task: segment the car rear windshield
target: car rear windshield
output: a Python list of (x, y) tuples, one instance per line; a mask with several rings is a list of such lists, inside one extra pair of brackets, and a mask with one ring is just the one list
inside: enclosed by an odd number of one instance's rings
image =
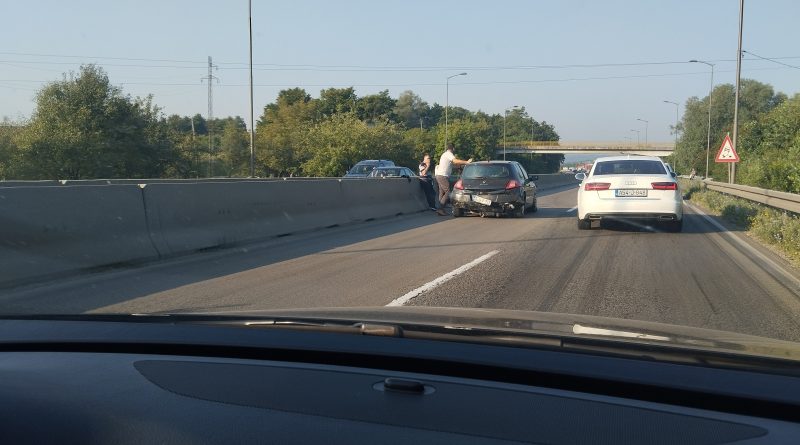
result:
[(637, 174), (662, 175), (667, 174), (662, 162), (650, 160), (619, 160), (617, 161), (609, 161), (599, 162), (596, 166), (593, 175), (632, 175)]
[(462, 176), (465, 179), (488, 178), (506, 178), (510, 176), (510, 170), (507, 165), (469, 165), (464, 168)]

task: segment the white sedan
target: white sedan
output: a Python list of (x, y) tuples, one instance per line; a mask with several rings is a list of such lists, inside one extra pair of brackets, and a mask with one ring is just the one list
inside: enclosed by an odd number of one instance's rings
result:
[(575, 178), (582, 181), (578, 193), (578, 228), (582, 230), (590, 229), (592, 221), (605, 219), (630, 220), (648, 220), (660, 223), (669, 231), (681, 232), (683, 223), (683, 209), (682, 194), (673, 174), (659, 157), (627, 155), (623, 156), (597, 158), (589, 174), (578, 173)]

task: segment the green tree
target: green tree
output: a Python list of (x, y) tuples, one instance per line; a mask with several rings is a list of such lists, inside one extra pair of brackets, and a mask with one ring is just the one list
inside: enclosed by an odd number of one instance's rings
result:
[(409, 148), (404, 157), (400, 157), (394, 162), (410, 167), (416, 166), (422, 159), (423, 153), (429, 153), (433, 157), (436, 151), (437, 132), (435, 128), (431, 129), (422, 129), (415, 127), (407, 130), (403, 133), (404, 141), (404, 145)]
[[(482, 118), (475, 119), (467, 118), (462, 118), (449, 121), (448, 126), (448, 143), (452, 143), (456, 150), (456, 154), (463, 159), (473, 158), (476, 160), (489, 160), (493, 158), (494, 151), (497, 145), (497, 138), (489, 122)], [(445, 139), (444, 123), (440, 123), (440, 127), (437, 132), (437, 145), (436, 160), (444, 152)]]
[(396, 101), (389, 96), (388, 90), (384, 90), (377, 94), (369, 95), (362, 97), (357, 100), (357, 114), (360, 119), (367, 122), (374, 122), (380, 120), (394, 120), (395, 117), (393, 111)]
[(12, 179), (16, 177), (16, 168), (18, 168), (20, 151), (15, 140), (20, 132), (21, 127), (13, 124), (5, 118), (0, 124), (0, 180)]
[(434, 128), (438, 126), (440, 122), (444, 122), (444, 107), (435, 102), (434, 104), (426, 109), (423, 114), (423, 128)]
[[(687, 100), (683, 117), (679, 127), (682, 132), (674, 157), (677, 164), (687, 171), (693, 168), (698, 172), (705, 172), (708, 123), (708, 96), (702, 98), (692, 97)], [(727, 166), (714, 163), (713, 157), (726, 134), (732, 131), (735, 95), (735, 87), (729, 83), (715, 86), (712, 92), (711, 123), (710, 176), (719, 178), (726, 177)], [(741, 84), (739, 114), (740, 130), (763, 114), (770, 111), (787, 98), (783, 93), (775, 93), (772, 86), (750, 79), (743, 79)], [(737, 141), (738, 145), (748, 144), (746, 136)]]
[(403, 124), (407, 128), (424, 127), (424, 121), (429, 108), (428, 104), (410, 90), (407, 90), (400, 94), (396, 102), (394, 109), (394, 113), (397, 117), (397, 122)]
[(250, 151), (249, 150), (249, 136), (247, 130), (240, 125), (234, 118), (227, 121), (221, 135), (220, 142), (221, 157), (226, 170), (226, 176), (247, 176), (249, 168)]
[(300, 174), (300, 166), (304, 160), (301, 153), (302, 141), (305, 134), (312, 125), (317, 113), (316, 104), (304, 90), (300, 89), (280, 91), (276, 102), (265, 106), (264, 111), (257, 124), (256, 137), (256, 150), (257, 166), (262, 176), (275, 175), (280, 176), (294, 174)]
[(758, 119), (747, 124), (740, 132), (743, 143), (739, 144), (739, 154), (742, 161), (737, 169), (737, 182), (770, 189), (800, 194), (800, 124), (800, 94), (796, 94), (793, 98), (786, 100), (769, 112), (761, 115)]
[(348, 168), (363, 159), (397, 159), (402, 156), (408, 156), (409, 148), (404, 145), (403, 133), (398, 125), (384, 121), (368, 125), (359, 119), (355, 113), (338, 113), (309, 128), (303, 138), (303, 174), (310, 176), (342, 176)]
[(321, 90), (317, 105), (317, 109), (321, 116), (326, 117), (339, 113), (356, 111), (356, 107), (357, 97), (352, 86), (347, 88), (331, 88)]
[(105, 177), (118, 178), (159, 177), (169, 169), (169, 164), (175, 161), (175, 155), (169, 142), (166, 121), (160, 119), (161, 114), (150, 98), (133, 98), (123, 95), (119, 88), (112, 86), (104, 71), (93, 65), (84, 65), (76, 76), (46, 85), (37, 95), (37, 104), (30, 123), (25, 129), (20, 139), (23, 159), (21, 173), (25, 178), (78, 179)]

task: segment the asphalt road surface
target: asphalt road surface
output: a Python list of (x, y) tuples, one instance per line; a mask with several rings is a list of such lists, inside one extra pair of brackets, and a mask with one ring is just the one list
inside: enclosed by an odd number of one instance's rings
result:
[(741, 233), (722, 228), (687, 206), (683, 233), (664, 233), (656, 228), (616, 226), (579, 232), (576, 225), (576, 186), (541, 193), (538, 212), (522, 218), (439, 217), (429, 212), (276, 239), (255, 245), (199, 254), (134, 268), (105, 271), (58, 282), (0, 291), (0, 309), (5, 313), (97, 313), (208, 312), (315, 307), (408, 305), (497, 308), (597, 315), (704, 327), (800, 341), (800, 273)]

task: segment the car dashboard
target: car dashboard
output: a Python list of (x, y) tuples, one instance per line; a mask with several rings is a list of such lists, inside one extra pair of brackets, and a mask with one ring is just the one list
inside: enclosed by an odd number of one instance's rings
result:
[[(139, 323), (17, 322), (0, 322), (4, 340), (0, 359), (0, 437), (3, 443), (351, 443), (367, 441), (379, 443), (575, 443), (654, 444), (793, 443), (800, 438), (797, 409), (787, 397), (780, 401), (747, 400), (745, 396), (665, 387), (641, 374), (670, 383), (695, 378), (702, 385), (707, 378), (731, 384), (746, 376), (737, 371), (677, 365), (631, 368), (629, 359), (415, 339), (379, 338), (342, 334)], [(798, 378), (762, 374), (758, 384), (784, 389), (784, 395), (797, 392)]]

